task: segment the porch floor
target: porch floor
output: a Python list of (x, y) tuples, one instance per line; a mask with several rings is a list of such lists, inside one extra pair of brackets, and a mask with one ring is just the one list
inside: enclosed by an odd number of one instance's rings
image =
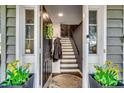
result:
[(72, 73), (74, 74), (60, 74), (56, 75), (54, 74), (52, 79), (49, 85), (49, 88), (82, 88), (82, 76), (81, 75), (77, 73)]

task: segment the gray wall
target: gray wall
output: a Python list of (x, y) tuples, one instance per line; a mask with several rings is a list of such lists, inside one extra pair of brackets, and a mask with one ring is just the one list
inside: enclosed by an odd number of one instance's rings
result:
[(77, 30), (73, 31), (73, 39), (78, 49), (79, 53), (78, 61), (80, 70), (82, 71), (82, 23), (75, 29)]
[(1, 75), (3, 75), (6, 73), (4, 72), (7, 64), (8, 63), (14, 60), (15, 60), (15, 43), (16, 37), (15, 39), (16, 31), (16, 6), (10, 5), (4, 6), (6, 5), (2, 5), (1, 8), (1, 25), (2, 41), (2, 46), (1, 61), (2, 59), (1, 63), (3, 64), (1, 64), (3, 68), (2, 69), (4, 73)]
[[(123, 60), (123, 44), (122, 46), (121, 38), (124, 32), (124, 6), (118, 5), (120, 6), (114, 5), (116, 6), (112, 5), (111, 6), (107, 6), (107, 59), (108, 59), (112, 60), (114, 64), (119, 64), (120, 68), (123, 69), (123, 62), (122, 64)], [(120, 76), (121, 78), (119, 79), (121, 79), (123, 74), (121, 72)]]

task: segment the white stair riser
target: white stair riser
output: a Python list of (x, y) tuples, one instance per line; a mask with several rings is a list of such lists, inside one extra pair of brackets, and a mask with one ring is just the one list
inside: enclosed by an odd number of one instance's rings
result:
[(71, 46), (62, 46), (62, 49), (73, 49), (73, 47)]
[(62, 69), (59, 71), (64, 72), (79, 72), (79, 69)]
[(77, 62), (77, 60), (75, 59), (61, 59), (61, 62)]
[(73, 52), (75, 55), (77, 52), (77, 50), (64, 50), (61, 52), (65, 53), (63, 52)]
[(62, 44), (62, 46), (72, 46), (72, 44), (67, 44), (69, 43), (66, 44)]
[(61, 67), (64, 67), (62, 68), (67, 67), (74, 67), (72, 68), (78, 67), (78, 64), (61, 64)]
[(71, 55), (74, 54), (74, 55), (78, 53), (74, 52), (62, 52), (62, 55), (66, 54), (70, 55), (69, 54)]
[(62, 51), (73, 51), (75, 49), (62, 49)]
[(74, 55), (62, 55), (62, 58), (78, 58)]
[(59, 41), (72, 41), (69, 39), (62, 39)]
[(62, 42), (71, 42), (71, 40), (59, 40)]
[(73, 44), (70, 42), (61, 42), (61, 44)]
[(61, 41), (61, 43), (73, 43), (70, 41)]

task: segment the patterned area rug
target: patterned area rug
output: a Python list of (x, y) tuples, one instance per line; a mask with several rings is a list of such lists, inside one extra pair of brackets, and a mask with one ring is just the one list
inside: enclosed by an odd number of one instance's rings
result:
[(58, 75), (54, 77), (53, 78), (50, 83), (49, 86), (49, 88), (82, 88), (82, 79), (79, 77), (74, 75), (68, 74), (60, 74), (62, 75)]

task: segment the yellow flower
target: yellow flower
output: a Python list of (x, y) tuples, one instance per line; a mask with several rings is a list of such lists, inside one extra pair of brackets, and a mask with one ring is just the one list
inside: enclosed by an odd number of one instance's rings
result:
[(15, 68), (19, 62), (13, 62), (12, 64)]
[(112, 61), (111, 60), (107, 60), (106, 63), (106, 65), (110, 65), (108, 66), (112, 65)]
[(8, 68), (13, 72), (14, 72), (15, 68), (12, 66)]
[(8, 63), (8, 67), (11, 67), (12, 66), (11, 63)]
[(116, 64), (114, 65), (117, 70), (119, 67), (119, 66), (120, 65)]
[(13, 72), (16, 70), (14, 66), (13, 67), (12, 63), (9, 63), (8, 66), (9, 70)]

